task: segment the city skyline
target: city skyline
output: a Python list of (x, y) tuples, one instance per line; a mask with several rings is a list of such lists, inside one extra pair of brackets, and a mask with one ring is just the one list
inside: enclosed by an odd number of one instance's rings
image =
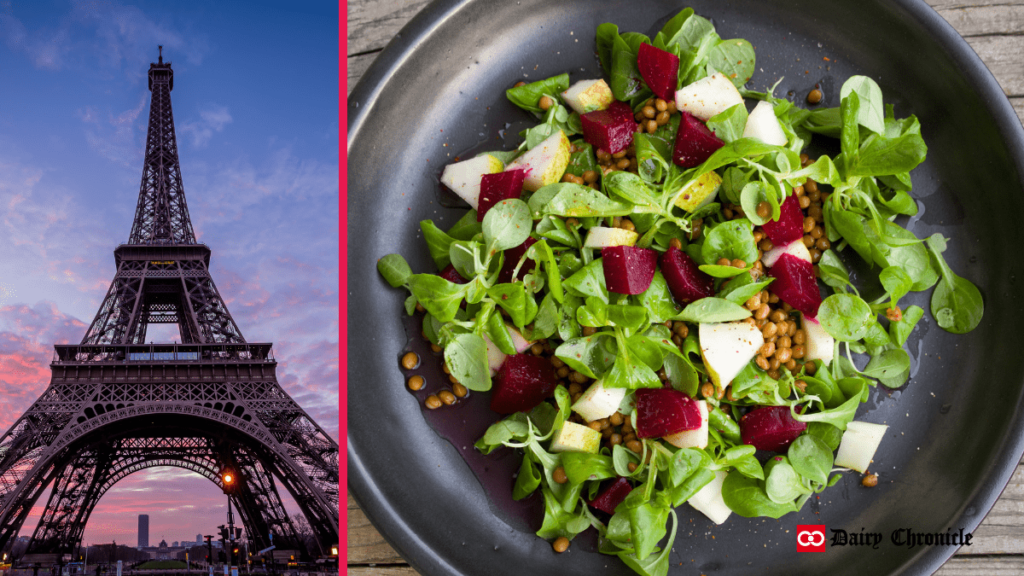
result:
[[(321, 4), (263, 5), (239, 12), (240, 4), (134, 2), (97, 4), (78, 2), (11, 3), (0, 1), (0, 138), (0, 202), (7, 210), (0, 224), (0, 241), (18, 248), (0, 255), (0, 430), (5, 431), (47, 385), (53, 343), (79, 342), (113, 275), (111, 250), (127, 238), (138, 193), (148, 109), (146, 72), (162, 43), (165, 58), (175, 64), (176, 82), (173, 98), (185, 192), (198, 237), (216, 251), (211, 266), (239, 325), (250, 341), (275, 341), (281, 385), (333, 436), (337, 438), (337, 38), (336, 17)], [(140, 508), (148, 509), (152, 526), (167, 526), (166, 534), (209, 533), (225, 519), (226, 497), (213, 483), (182, 469), (156, 468), (128, 476), (101, 499), (86, 528), (84, 544), (136, 541), (134, 520)], [(47, 496), (44, 492), (20, 534), (31, 534)], [(253, 43), (252, 30), (274, 31)], [(298, 512), (294, 502), (283, 492), (288, 512)], [(174, 332), (153, 337), (172, 340)]]

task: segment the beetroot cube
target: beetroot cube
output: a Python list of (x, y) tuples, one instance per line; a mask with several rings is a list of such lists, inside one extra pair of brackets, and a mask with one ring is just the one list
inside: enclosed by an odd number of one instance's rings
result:
[(639, 46), (638, 57), (638, 69), (645, 83), (657, 97), (667, 101), (673, 100), (678, 83), (679, 58), (671, 53), (654, 47), (649, 44), (644, 43)]
[(627, 246), (615, 246), (602, 248), (603, 269), (607, 288), (610, 292), (633, 295), (643, 293), (650, 286), (656, 268), (657, 254), (654, 250)]
[(726, 143), (713, 134), (701, 120), (687, 112), (682, 112), (682, 116), (677, 134), (673, 155), (673, 162), (684, 168), (690, 168), (698, 166), (708, 159), (716, 151)]
[(609, 514), (614, 514), (616, 507), (626, 498), (633, 488), (627, 479), (623, 477), (619, 477), (609, 485), (589, 503), (590, 506)]
[[(509, 283), (513, 281), (513, 272), (518, 262), (532, 245), (537, 241), (533, 237), (528, 237), (526, 241), (522, 244), (504, 251), (505, 260), (498, 278), (498, 283)], [(516, 278), (523, 279), (526, 274), (534, 268), (534, 261), (528, 258), (521, 268)]]
[(646, 438), (661, 437), (687, 430), (694, 430), (701, 427), (702, 420), (698, 405), (691, 397), (682, 392), (669, 388), (652, 389), (642, 388), (635, 391), (636, 411), (637, 415), (636, 434), (638, 438)]
[(462, 277), (460, 273), (455, 269), (453, 265), (449, 264), (445, 269), (441, 271), (438, 275), (448, 281), (457, 284), (466, 284), (469, 280), (463, 277)]
[(584, 139), (596, 149), (603, 149), (612, 155), (628, 148), (632, 143), (634, 134), (637, 130), (637, 125), (630, 106), (622, 102), (615, 101), (607, 109), (586, 113), (581, 116)]
[(780, 207), (780, 217), (778, 221), (768, 221), (761, 226), (774, 246), (782, 246), (803, 237), (803, 224), (804, 216), (799, 204), (798, 199), (795, 194), (789, 196)]
[(511, 414), (517, 412), (530, 410), (552, 394), (558, 384), (558, 378), (549, 359), (531, 354), (508, 355), (497, 374), (497, 378), (492, 391), (491, 410), (500, 414)]
[(496, 204), (507, 199), (516, 199), (520, 198), (526, 173), (522, 168), (493, 174), (483, 174), (481, 181), (481, 187), (478, 202), (478, 211), (477, 218), (478, 222), (482, 222), (487, 211)]
[(686, 253), (672, 246), (659, 257), (659, 265), (674, 298), (681, 303), (687, 303), (704, 298), (714, 296), (714, 281), (710, 276), (701, 271), (695, 261)]
[(804, 313), (807, 317), (814, 318), (822, 301), (820, 293), (811, 263), (788, 253), (782, 255), (769, 270), (769, 275), (775, 278), (770, 288), (783, 302)]
[(785, 450), (790, 444), (806, 430), (806, 424), (793, 419), (788, 406), (768, 406), (755, 409), (749, 412), (740, 419), (741, 437), (743, 444), (753, 445), (759, 450), (778, 452)]

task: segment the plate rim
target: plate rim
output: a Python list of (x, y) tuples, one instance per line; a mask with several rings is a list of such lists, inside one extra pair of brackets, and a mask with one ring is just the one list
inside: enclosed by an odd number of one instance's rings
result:
[[(889, 4), (901, 10), (934, 38), (970, 83), (995, 121), (1010, 160), (1016, 165), (1018, 175), (1024, 178), (1024, 126), (992, 72), (963, 37), (924, 0), (878, 0), (883, 4)], [(483, 0), (433, 0), (410, 20), (387, 45), (371, 64), (347, 98), (347, 146), (350, 150), (358, 138), (367, 117), (374, 108), (378, 96), (411, 53), (451, 16), (469, 5)], [(348, 437), (347, 446), (349, 493), (382, 536), (418, 573), (454, 574), (458, 572), (443, 557), (427, 547), (375, 485), (359, 456), (359, 450)], [(988, 514), (1009, 483), (1024, 454), (1024, 415), (1018, 411), (998, 449), (989, 474), (965, 500), (957, 517), (966, 519), (965, 532), (974, 532)], [(932, 574), (950, 559), (959, 548), (949, 547), (930, 547), (909, 558), (896, 572)]]

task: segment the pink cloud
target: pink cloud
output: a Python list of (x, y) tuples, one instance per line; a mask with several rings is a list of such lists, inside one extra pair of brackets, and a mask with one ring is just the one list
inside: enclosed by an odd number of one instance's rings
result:
[(41, 302), (32, 307), (25, 305), (10, 305), (0, 307), (0, 408), (0, 430), (7, 430), (45, 389), (50, 379), (49, 365), (53, 354), (53, 345), (80, 341), (86, 327), (85, 323), (59, 310), (56, 305), (48, 302)]

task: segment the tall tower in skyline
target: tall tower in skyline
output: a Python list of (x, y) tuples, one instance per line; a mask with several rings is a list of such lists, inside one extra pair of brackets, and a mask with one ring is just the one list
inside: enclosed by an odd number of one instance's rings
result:
[(141, 548), (149, 547), (149, 515), (138, 515), (138, 547)]
[[(270, 546), (271, 533), (277, 546), (306, 547), (284, 506), (279, 487), (286, 489), (317, 536), (306, 554), (318, 554), (339, 542), (339, 446), (279, 385), (271, 342), (248, 342), (233, 319), (210, 273), (211, 248), (196, 239), (183, 190), (170, 96), (175, 79), (171, 64), (162, 59), (162, 47), (157, 61), (149, 66), (148, 77), (151, 98), (142, 177), (135, 216), (127, 243), (114, 248), (115, 272), (109, 290), (80, 344), (55, 344), (49, 387), (0, 439), (0, 551), (16, 537), (39, 499), (50, 493), (26, 552), (32, 554), (74, 554), (80, 545), (87, 521), (102, 496), (120, 480), (148, 468), (173, 466), (204, 476), (229, 496), (245, 529), (260, 549)], [(178, 326), (178, 342), (154, 342), (146, 336), (149, 325), (170, 324)], [(148, 515), (139, 515), (139, 546), (149, 546)], [(333, 357), (326, 353), (320, 360), (329, 364)], [(224, 477), (238, 479), (229, 486)]]

